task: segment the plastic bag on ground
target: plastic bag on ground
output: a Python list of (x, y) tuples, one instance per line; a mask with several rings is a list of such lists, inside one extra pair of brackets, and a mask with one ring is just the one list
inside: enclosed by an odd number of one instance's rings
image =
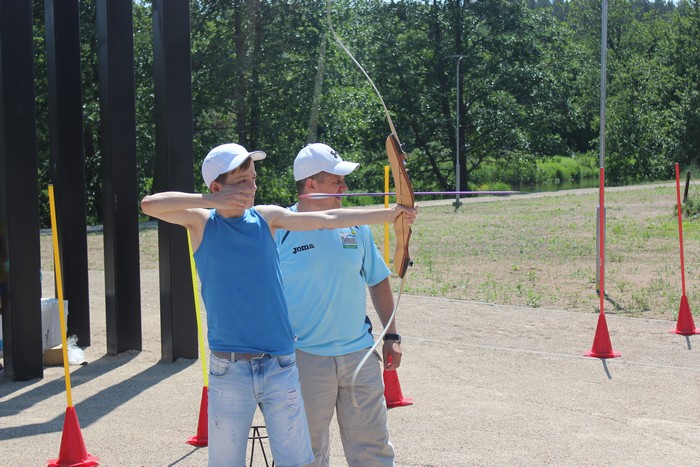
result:
[(82, 365), (87, 364), (84, 357), (84, 351), (77, 346), (78, 337), (75, 334), (67, 339), (67, 347), (68, 361), (70, 365)]

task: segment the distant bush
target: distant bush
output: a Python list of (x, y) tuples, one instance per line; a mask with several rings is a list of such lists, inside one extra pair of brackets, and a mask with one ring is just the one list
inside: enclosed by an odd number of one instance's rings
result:
[[(682, 214), (685, 219), (692, 220), (697, 220), (700, 216), (700, 196), (696, 195), (694, 196), (689, 196), (682, 204)], [(677, 208), (674, 204), (674, 214), (677, 215)]]
[(523, 154), (514, 154), (512, 158), (484, 162), (474, 173), (470, 174), (470, 181), (477, 186), (487, 185), (492, 187), (496, 183), (501, 183), (511, 187), (544, 184), (577, 183), (583, 180), (594, 179), (598, 176), (598, 168), (596, 156), (591, 153), (572, 156), (554, 156), (546, 158), (537, 158)]
[(507, 191), (511, 190), (511, 186), (504, 182), (493, 182), (489, 183), (484, 183), (474, 186), (470, 184), (470, 190), (479, 191)]

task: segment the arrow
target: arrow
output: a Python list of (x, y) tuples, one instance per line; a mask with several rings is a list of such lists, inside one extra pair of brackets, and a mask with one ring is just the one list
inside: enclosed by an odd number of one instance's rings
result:
[[(425, 196), (440, 195), (471, 194), (469, 195), (500, 195), (504, 196), (509, 195), (522, 194), (525, 192), (515, 191), (443, 191), (441, 192), (414, 192), (415, 195)], [(318, 193), (299, 195), (299, 198), (305, 198), (309, 199), (329, 197), (346, 197), (369, 196), (377, 197), (380, 196), (393, 196), (397, 193), (391, 192), (386, 193), (379, 192), (375, 193), (339, 193), (335, 194), (329, 193)]]

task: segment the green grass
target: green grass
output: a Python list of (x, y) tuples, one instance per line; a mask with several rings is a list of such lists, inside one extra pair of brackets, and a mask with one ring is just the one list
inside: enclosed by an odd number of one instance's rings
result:
[[(598, 313), (601, 304), (596, 293), (596, 211), (599, 193), (595, 190), (586, 194), (564, 194), (557, 196), (500, 198), (492, 202), (465, 203), (456, 213), (451, 205), (421, 207), (410, 246), (414, 266), (408, 271), (405, 293), (479, 301), (498, 304), (553, 308)], [(606, 312), (657, 318), (675, 319), (680, 299), (681, 277), (677, 218), (674, 213), (675, 189), (671, 186), (650, 186), (627, 191), (606, 190), (606, 247), (605, 256)], [(700, 221), (686, 220), (683, 224), (687, 294), (692, 305), (696, 290), (700, 287)], [(376, 227), (374, 233), (379, 245), (383, 236), (382, 227)]]
[[(596, 210), (598, 203), (598, 190), (566, 192), (556, 196), (496, 198), (489, 202), (472, 202), (468, 199), (456, 212), (448, 200), (442, 205), (423, 205), (414, 228), (409, 251), (414, 264), (407, 272), (405, 293), (510, 305), (550, 308), (598, 313), (600, 304), (596, 291)], [(605, 258), (606, 312), (654, 318), (676, 319), (681, 293), (681, 277), (677, 219), (675, 211), (675, 186), (646, 186), (624, 191), (615, 189), (606, 189), (606, 245)], [(700, 291), (700, 221), (695, 218), (683, 222), (686, 288), (690, 305), (699, 307)], [(142, 229), (139, 234), (141, 267), (145, 270), (158, 268), (157, 229)], [(89, 269), (103, 270), (102, 234), (89, 234)], [(42, 236), (42, 270), (53, 271), (51, 236)], [(372, 226), (377, 245), (383, 250), (383, 226)], [(392, 240), (389, 257), (393, 258), (393, 229), (390, 229)], [(391, 283), (396, 290), (400, 281), (394, 276)]]

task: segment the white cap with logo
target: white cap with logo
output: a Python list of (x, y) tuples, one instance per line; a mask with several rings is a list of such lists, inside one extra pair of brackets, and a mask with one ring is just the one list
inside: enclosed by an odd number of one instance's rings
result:
[(352, 162), (343, 161), (336, 151), (326, 144), (320, 143), (312, 143), (303, 148), (296, 157), (294, 163), (294, 175), (295, 181), (300, 181), (321, 172), (325, 172), (337, 175), (347, 175), (354, 171), (360, 164)]
[(212, 182), (220, 175), (231, 171), (237, 168), (249, 157), (254, 161), (262, 160), (266, 157), (266, 153), (262, 151), (256, 151), (248, 152), (243, 146), (233, 143), (228, 143), (216, 147), (209, 152), (202, 164), (202, 175), (208, 189)]

